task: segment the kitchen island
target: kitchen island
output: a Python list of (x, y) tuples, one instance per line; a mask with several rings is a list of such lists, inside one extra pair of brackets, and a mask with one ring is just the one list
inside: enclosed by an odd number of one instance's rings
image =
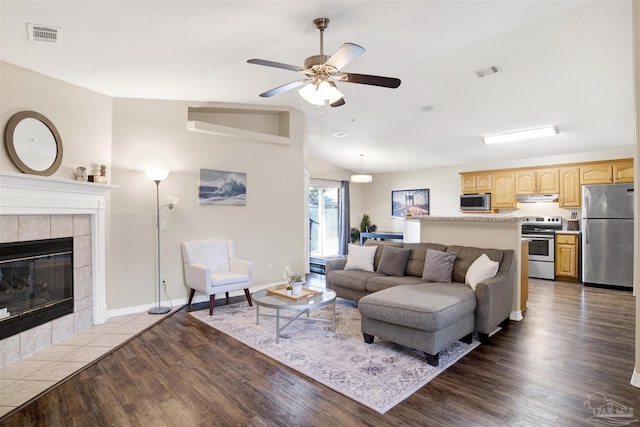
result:
[(406, 218), (405, 231), (405, 241), (433, 242), (448, 245), (474, 246), (481, 248), (512, 249), (516, 254), (516, 280), (512, 312), (510, 318), (517, 321), (522, 320), (522, 312), (524, 308), (521, 299), (522, 294), (521, 285), (522, 260), (527, 261), (527, 253), (522, 253), (521, 230), (521, 218), (509, 216), (425, 216), (410, 218)]

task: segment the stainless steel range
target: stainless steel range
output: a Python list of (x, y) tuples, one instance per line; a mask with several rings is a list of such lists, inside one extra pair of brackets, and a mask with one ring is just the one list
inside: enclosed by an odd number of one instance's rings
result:
[(521, 233), (523, 238), (530, 239), (528, 259), (528, 265), (529, 277), (553, 280), (555, 277), (555, 233), (562, 229), (562, 217), (558, 216), (547, 216), (543, 217), (523, 217)]

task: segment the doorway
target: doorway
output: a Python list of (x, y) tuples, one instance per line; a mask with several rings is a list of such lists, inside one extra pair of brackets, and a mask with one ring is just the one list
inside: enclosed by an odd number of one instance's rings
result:
[(338, 257), (339, 249), (339, 243), (340, 217), (339, 213), (340, 199), (340, 192), (339, 183), (331, 184), (324, 183), (321, 185), (311, 185), (309, 189), (309, 250), (311, 266), (311, 271), (322, 270), (316, 272), (324, 272), (324, 259)]

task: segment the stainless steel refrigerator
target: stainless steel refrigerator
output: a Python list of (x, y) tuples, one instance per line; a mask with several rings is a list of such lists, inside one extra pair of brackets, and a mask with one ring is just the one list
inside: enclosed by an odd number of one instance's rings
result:
[(614, 287), (633, 288), (634, 202), (634, 193), (633, 184), (605, 184), (601, 185), (583, 185), (582, 202), (582, 220), (583, 284), (588, 285), (604, 285)]

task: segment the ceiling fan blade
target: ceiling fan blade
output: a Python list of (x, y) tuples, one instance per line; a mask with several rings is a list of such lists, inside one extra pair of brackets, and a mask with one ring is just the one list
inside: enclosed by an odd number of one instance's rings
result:
[(303, 70), (301, 67), (272, 61), (259, 59), (251, 59), (246, 62), (253, 64), (266, 66), (278, 68), (298, 72)]
[(400, 86), (402, 80), (395, 78), (362, 74), (348, 73), (343, 73), (336, 77), (339, 81), (353, 83), (364, 84), (384, 87), (391, 88), (396, 88)]
[(281, 86), (275, 88), (260, 94), (259, 97), (270, 97), (286, 91), (291, 90), (298, 87), (303, 85), (311, 81), (311, 79), (300, 80), (291, 82)]
[(331, 107), (337, 107), (341, 106), (345, 104), (345, 102), (344, 98), (340, 98), (339, 100), (335, 101), (336, 102), (330, 104)]
[(344, 43), (325, 63), (324, 65), (328, 65), (333, 67), (337, 70), (340, 70), (350, 62), (365, 52), (364, 48), (356, 44), (350, 43)]

